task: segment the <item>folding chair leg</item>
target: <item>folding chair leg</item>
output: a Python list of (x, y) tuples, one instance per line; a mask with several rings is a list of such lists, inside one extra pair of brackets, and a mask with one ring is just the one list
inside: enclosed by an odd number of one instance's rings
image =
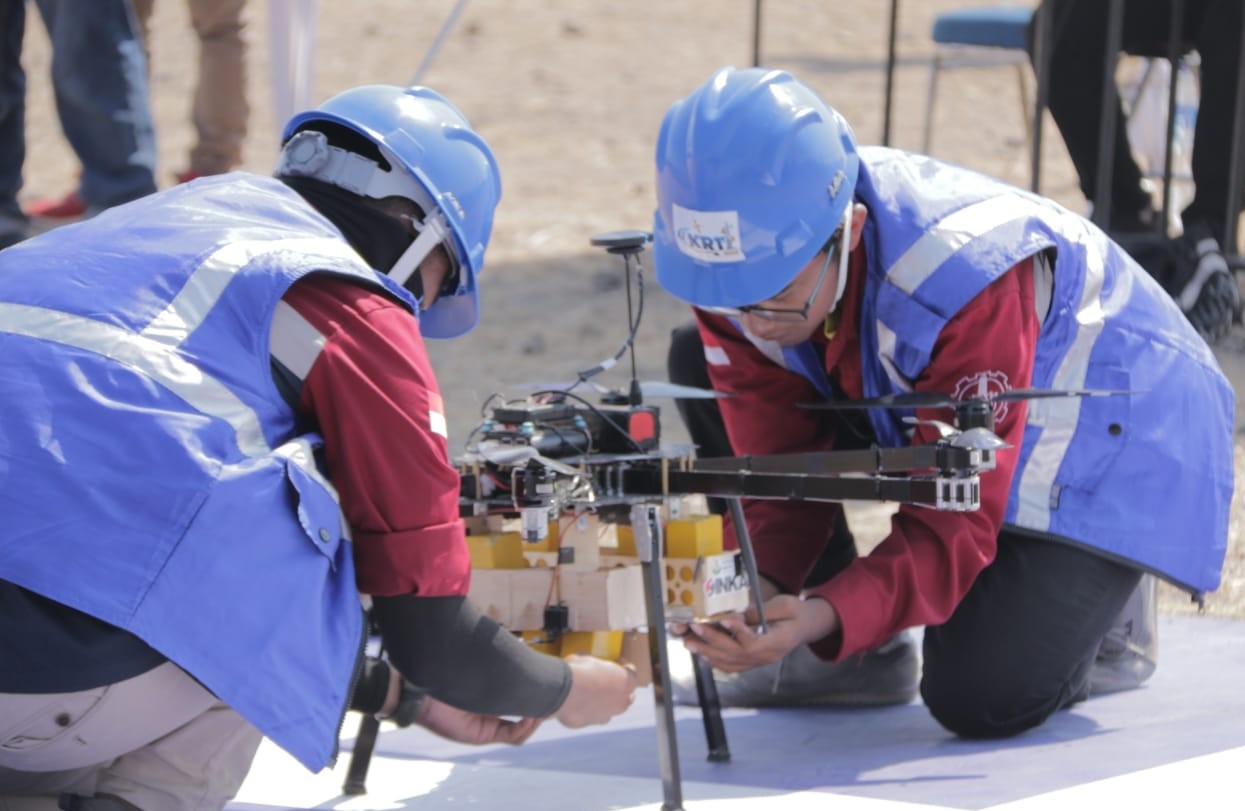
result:
[(932, 131), (932, 119), (934, 112), (938, 76), (942, 66), (942, 58), (936, 53), (931, 62), (931, 68), (923, 136), (922, 153), (928, 155), (930, 151)]

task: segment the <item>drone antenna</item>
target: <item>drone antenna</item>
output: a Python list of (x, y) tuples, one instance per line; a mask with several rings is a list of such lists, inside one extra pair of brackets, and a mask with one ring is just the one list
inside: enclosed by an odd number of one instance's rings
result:
[(639, 265), (638, 255), (639, 250), (623, 254), (625, 283), (627, 294), (628, 321), (632, 338), (627, 343), (631, 368), (631, 377), (629, 395), (628, 399), (631, 405), (639, 405), (642, 399), (637, 372), (635, 347), (633, 338), (639, 319), (633, 316), (631, 273), (632, 260), (634, 256), (637, 266), (637, 277), (639, 281), (637, 293), (640, 303), (640, 309), (642, 313), (643, 294), (642, 269)]
[[(622, 255), (624, 262), (625, 281), (627, 299), (629, 334), (623, 345), (612, 358), (593, 368), (579, 373), (578, 378), (582, 381), (614, 365), (624, 352), (630, 352), (631, 378), (627, 399), (630, 405), (639, 405), (643, 400), (637, 372), (634, 341), (643, 312), (643, 283), (642, 264), (638, 258), (652, 237), (647, 231), (616, 231), (596, 235), (591, 240), (591, 244), (605, 249), (608, 253)], [(633, 308), (631, 276), (633, 258), (636, 264), (637, 300)]]

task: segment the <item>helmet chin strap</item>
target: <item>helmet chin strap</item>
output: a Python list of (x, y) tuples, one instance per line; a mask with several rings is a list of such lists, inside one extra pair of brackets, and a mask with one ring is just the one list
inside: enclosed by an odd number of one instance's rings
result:
[(387, 272), (388, 276), (401, 285), (405, 285), (423, 261), (438, 246), (447, 242), (449, 231), (439, 212), (428, 216), (422, 223), (412, 220), (419, 232), (416, 238)]
[(844, 218), (842, 234), (839, 250), (839, 255), (837, 287), (833, 301), (830, 308), (830, 313), (836, 309), (844, 294), (846, 288), (851, 238), (851, 228), (853, 220), (853, 205), (850, 201)]

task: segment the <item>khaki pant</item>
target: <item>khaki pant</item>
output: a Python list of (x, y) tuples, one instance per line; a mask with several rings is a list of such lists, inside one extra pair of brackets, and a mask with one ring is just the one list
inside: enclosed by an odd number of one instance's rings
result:
[[(243, 37), (245, 0), (188, 0), (191, 20), (200, 44), (198, 77), (193, 99), (192, 120), (198, 138), (190, 153), (188, 171), (200, 175), (224, 173), (241, 164), (241, 151), (246, 134), (249, 109), (246, 93), (246, 43)], [(144, 42), (149, 43), (149, 27), (154, 0), (132, 0)]]
[(112, 796), (143, 811), (218, 811), (236, 794), (249, 770), (262, 736), (256, 729), (179, 668), (168, 662), (134, 678), (96, 689), (64, 694), (0, 694), (0, 811), (52, 811), (61, 793)]

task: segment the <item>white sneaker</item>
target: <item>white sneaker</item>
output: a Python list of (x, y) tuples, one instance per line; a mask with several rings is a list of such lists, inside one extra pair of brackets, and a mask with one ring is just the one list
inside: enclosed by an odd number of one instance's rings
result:
[(1137, 688), (1152, 675), (1157, 666), (1158, 645), (1157, 636), (1157, 577), (1146, 573), (1101, 642), (1090, 676), (1090, 695), (1101, 695)]
[[(920, 676), (920, 657), (912, 631), (904, 631), (871, 651), (834, 663), (819, 660), (807, 646), (800, 646), (778, 662), (734, 674), (713, 671), (721, 707), (811, 706), (818, 705), (868, 706), (907, 704), (917, 696)], [(682, 656), (671, 655), (671, 694), (676, 704), (695, 706), (699, 704), (691, 658), (685, 651)]]

